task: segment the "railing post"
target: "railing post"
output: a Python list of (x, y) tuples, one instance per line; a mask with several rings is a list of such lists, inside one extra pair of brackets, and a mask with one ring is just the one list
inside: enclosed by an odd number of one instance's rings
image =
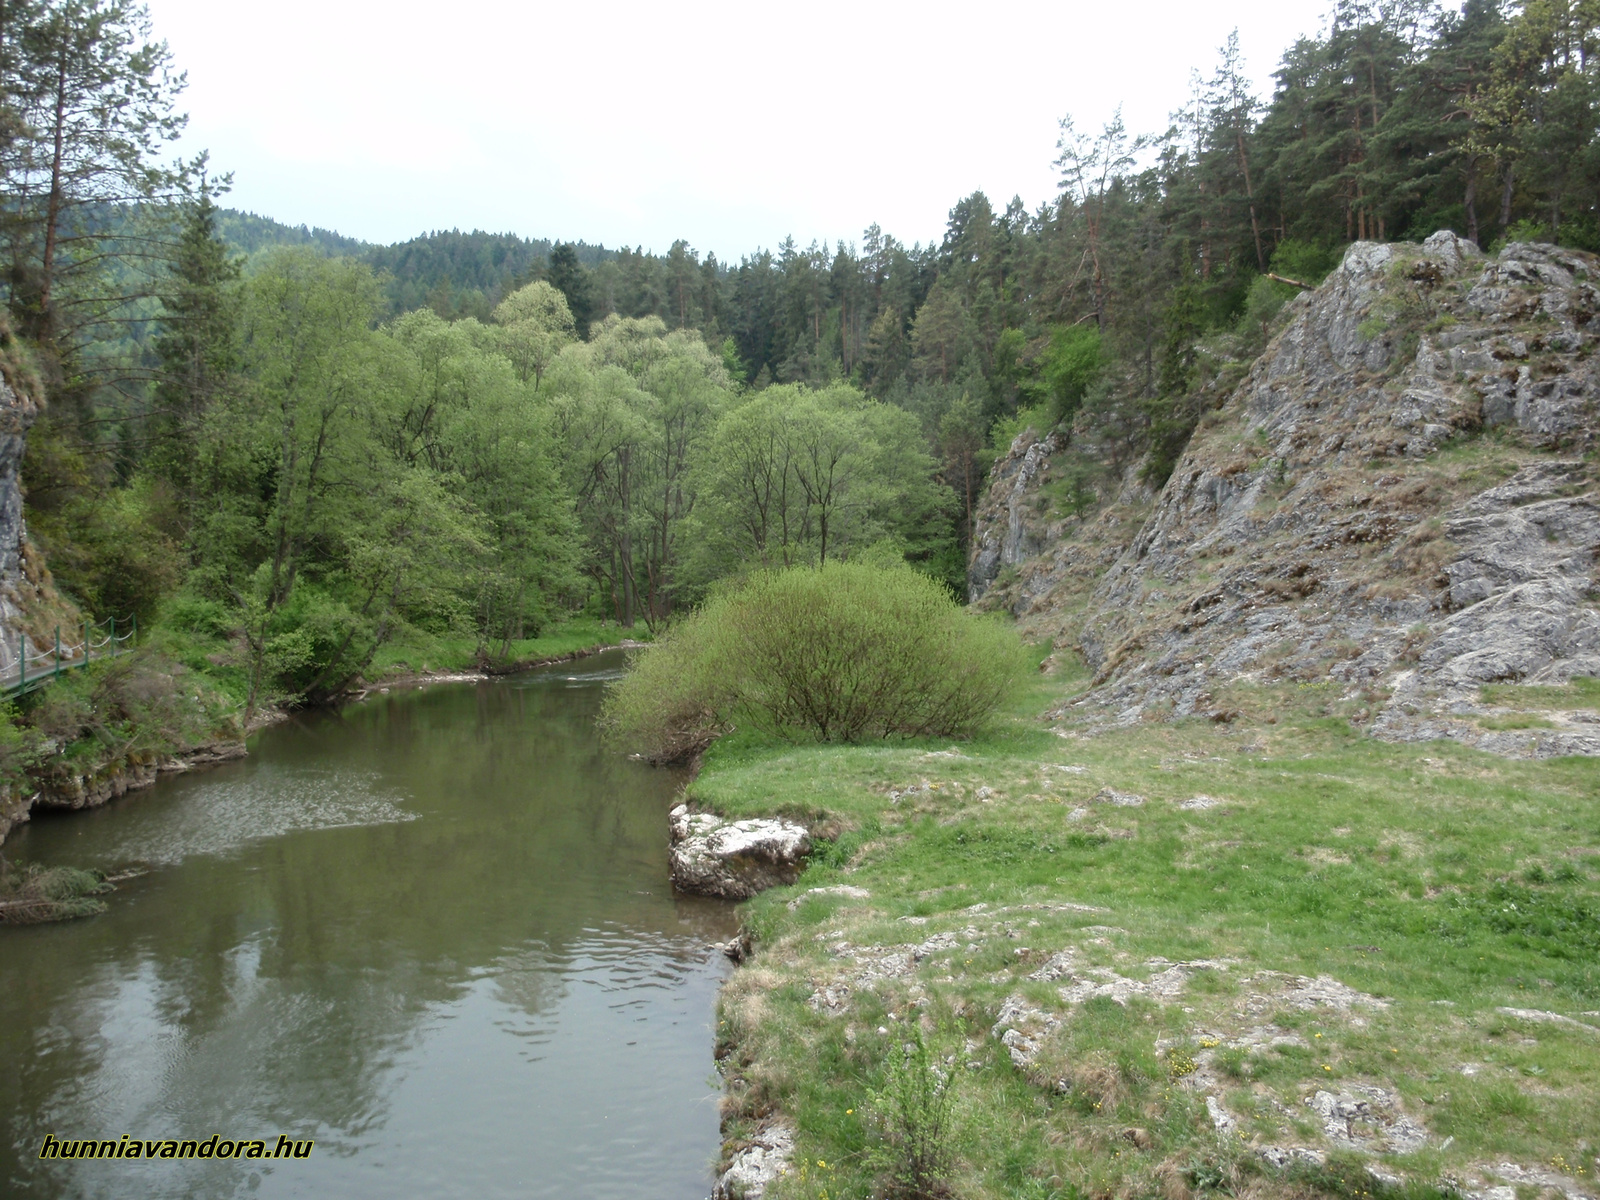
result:
[(27, 636), (24, 632), (20, 637), (19, 644), (20, 674), (19, 685), (19, 693), (25, 689), (26, 682), (27, 648)]
[(86, 616), (83, 624), (84, 638), (84, 652), (85, 666), (87, 666), (90, 660), (92, 651), (90, 636), (91, 625)]
[(60, 628), (58, 624), (55, 631), (55, 668), (54, 673), (55, 677), (59, 678), (61, 671), (61, 643)]
[(116, 624), (116, 620), (114, 616), (109, 619), (110, 625), (109, 644), (111, 656), (115, 657), (117, 653)]

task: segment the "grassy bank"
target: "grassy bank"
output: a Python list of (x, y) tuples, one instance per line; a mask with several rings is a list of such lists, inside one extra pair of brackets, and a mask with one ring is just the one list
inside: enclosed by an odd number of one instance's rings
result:
[[(951, 1187), (963, 1197), (1429, 1193), (1493, 1181), (1482, 1168), (1509, 1161), (1527, 1174), (1501, 1180), (1531, 1198), (1548, 1182), (1594, 1195), (1600, 1135), (1600, 765), (1590, 760), (1506, 761), (1449, 743), (1390, 745), (1365, 738), (1328, 710), (1333, 698), (1306, 686), (1240, 698), (1240, 710), (1271, 714), (1264, 722), (1147, 724), (1091, 737), (1049, 731), (1036, 716), (1084, 681), (1043, 676), (997, 732), (967, 743), (795, 747), (738, 735), (712, 746), (691, 794), (702, 805), (733, 816), (787, 812), (834, 832), (796, 887), (763, 895), (747, 907), (758, 950), (725, 987), (719, 1023), (732, 1140), (778, 1113), (798, 1129), (797, 1167), (773, 1196), (869, 1196), (885, 1176), (877, 1092), (887, 1058), (915, 1021), (939, 1055), (957, 1064)], [(871, 894), (810, 893), (844, 884)]]
[[(498, 670), (532, 664), (619, 645), (624, 641), (648, 639), (646, 628), (626, 629), (612, 622), (583, 617), (576, 617), (543, 630), (539, 637), (513, 641), (502, 656), (498, 644), (487, 663)], [(420, 673), (457, 672), (481, 669), (484, 664), (476, 640), (469, 637), (434, 637), (415, 632), (403, 640), (390, 643), (379, 650), (367, 674), (372, 682)]]

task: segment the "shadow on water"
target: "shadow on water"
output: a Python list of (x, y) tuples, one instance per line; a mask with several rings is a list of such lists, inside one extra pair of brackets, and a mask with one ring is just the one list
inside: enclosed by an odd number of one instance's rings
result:
[[(717, 1142), (711, 1024), (723, 963), (709, 943), (731, 936), (738, 920), (730, 906), (673, 895), (667, 873), (665, 813), (683, 777), (633, 764), (599, 744), (593, 727), (604, 681), (620, 672), (619, 654), (508, 679), (393, 692), (339, 712), (306, 714), (257, 736), (249, 760), (160, 783), (95, 812), (39, 818), (5, 847), (14, 858), (111, 868), (145, 861), (151, 873), (123, 885), (101, 918), (0, 931), (0, 1187), (42, 1197), (221, 1196), (704, 1197)], [(290, 1162), (38, 1162), (37, 1149), (47, 1132), (59, 1138), (316, 1138), (311, 1158)]]

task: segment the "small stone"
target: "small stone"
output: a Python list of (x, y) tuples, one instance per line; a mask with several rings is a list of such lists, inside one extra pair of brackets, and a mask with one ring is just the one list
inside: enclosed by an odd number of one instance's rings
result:
[(1136, 793), (1122, 792), (1109, 787), (1104, 787), (1093, 798), (1094, 803), (1108, 803), (1118, 807), (1133, 807), (1143, 805), (1145, 801), (1145, 797)]
[(1237, 1123), (1235, 1119), (1218, 1101), (1214, 1095), (1206, 1095), (1205, 1102), (1208, 1114), (1218, 1134), (1224, 1136), (1232, 1134), (1237, 1128)]

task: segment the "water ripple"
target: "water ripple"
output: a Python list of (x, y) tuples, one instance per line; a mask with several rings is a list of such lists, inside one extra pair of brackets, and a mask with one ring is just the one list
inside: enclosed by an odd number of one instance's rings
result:
[(112, 857), (161, 865), (174, 864), (194, 855), (224, 855), (256, 842), (299, 831), (398, 823), (416, 819), (416, 815), (397, 807), (395, 796), (379, 794), (374, 785), (378, 775), (352, 772), (301, 770), (262, 770), (249, 777), (202, 782), (159, 817), (143, 823), (136, 835), (113, 846)]

